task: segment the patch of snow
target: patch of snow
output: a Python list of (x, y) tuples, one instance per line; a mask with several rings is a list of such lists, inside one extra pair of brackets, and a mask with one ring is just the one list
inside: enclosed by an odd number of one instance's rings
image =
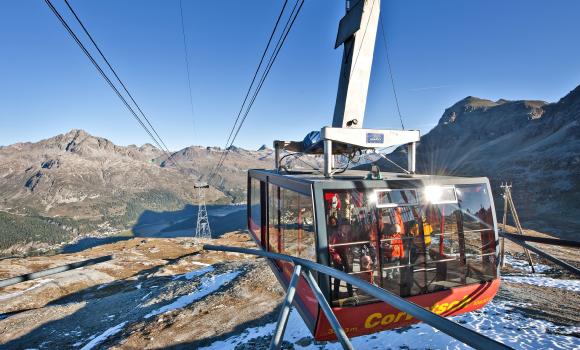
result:
[(44, 285), (53, 281), (52, 279), (47, 279), (45, 280), (39, 280), (38, 283), (29, 288), (25, 290), (19, 291), (13, 293), (2, 295), (0, 295), (0, 300), (5, 300), (20, 296), (27, 292), (38, 288)]
[(240, 271), (235, 271), (209, 277), (204, 277), (201, 282), (200, 287), (197, 291), (180, 297), (171, 304), (164, 306), (145, 315), (145, 318), (149, 318), (153, 316), (177, 309), (183, 308), (188, 305), (216, 291), (225, 284), (231, 281), (239, 275)]
[(152, 294), (152, 292), (147, 293), (145, 296), (144, 295), (141, 299), (141, 300), (145, 300), (146, 298)]
[[(529, 261), (525, 260), (517, 259), (511, 256), (507, 255), (505, 257), (505, 262), (509, 265), (511, 265), (514, 269), (524, 271), (530, 273), (532, 272), (528, 262)], [(542, 264), (536, 263), (534, 263), (534, 268), (537, 274), (538, 273), (543, 273), (547, 271), (552, 269), (550, 266)]]
[[(521, 349), (578, 349), (580, 345), (580, 339), (570, 336), (554, 334), (555, 329), (562, 333), (562, 328), (546, 321), (529, 318), (518, 312), (512, 310), (514, 305), (504, 301), (491, 301), (484, 309), (458, 316), (452, 317), (454, 321), (514, 348)], [(470, 349), (472, 348), (426, 324), (418, 324), (406, 328), (381, 332), (350, 339), (355, 349), (383, 349), (387, 347), (393, 349)], [(285, 334), (283, 339), (294, 344), (294, 349), (306, 349), (310, 350), (321, 349), (341, 349), (341, 345), (337, 343), (324, 343), (314, 344), (311, 334), (296, 310), (291, 312)], [(246, 329), (240, 334), (212, 344), (199, 350), (234, 349), (237, 345), (245, 343), (249, 340), (264, 336), (271, 336), (275, 327), (275, 323), (270, 323), (263, 326)], [(579, 331), (580, 327), (564, 327), (571, 333)], [(307, 345), (302, 346), (296, 342), (306, 339), (310, 340)]]
[(575, 292), (580, 292), (580, 280), (572, 279), (568, 280), (560, 279), (556, 279), (540, 275), (536, 275), (530, 274), (531, 275), (519, 276), (501, 276), (501, 280), (514, 283), (521, 283), (544, 287), (548, 287), (559, 288), (569, 290)]
[[(270, 323), (263, 326), (255, 327), (246, 329), (239, 335), (233, 336), (222, 341), (217, 341), (206, 347), (199, 348), (198, 350), (210, 350), (233, 349), (239, 344), (243, 344), (248, 340), (266, 336), (270, 336), (273, 334), (276, 324), (274, 323)], [(293, 342), (301, 338), (302, 337), (297, 338), (296, 336), (310, 336), (309, 332), (295, 309), (294, 308), (290, 314), (286, 330), (284, 335), (284, 339)]]
[(136, 289), (140, 290), (142, 287), (142, 283), (137, 284), (136, 287), (135, 285)]
[(91, 341), (81, 348), (81, 350), (88, 350), (92, 349), (106, 340), (111, 336), (116, 334), (120, 332), (126, 324), (128, 322), (124, 322), (122, 323), (117, 325), (106, 330), (106, 331), (99, 335), (94, 337)]
[(560, 279), (556, 279), (546, 276), (544, 273), (552, 269), (550, 266), (534, 263), (536, 274), (531, 274), (531, 270), (528, 261), (514, 258), (508, 255), (505, 255), (506, 263), (512, 266), (513, 268), (527, 273), (523, 275), (502, 275), (501, 279), (507, 282), (528, 284), (537, 286), (559, 288), (569, 290), (575, 292), (580, 292), (580, 280), (574, 279), (568, 280)]
[(204, 262), (191, 261), (190, 263), (195, 265), (206, 266), (211, 266), (211, 264), (203, 263)]
[(209, 265), (208, 266), (202, 269), (192, 271), (185, 274), (174, 276), (172, 280), (176, 280), (182, 278), (189, 280), (193, 279), (207, 273), (214, 271), (214, 270), (213, 266)]

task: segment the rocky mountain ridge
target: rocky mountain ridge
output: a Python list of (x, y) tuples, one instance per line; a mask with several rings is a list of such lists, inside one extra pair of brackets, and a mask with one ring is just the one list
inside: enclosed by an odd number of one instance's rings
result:
[[(145, 210), (162, 211), (182, 209), (186, 204), (197, 204), (197, 194), (193, 184), (206, 181), (208, 175), (225, 151), (216, 147), (202, 147), (192, 146), (173, 153), (170, 161), (167, 154), (150, 144), (119, 146), (104, 138), (91, 135), (83, 130), (74, 129), (66, 133), (40, 141), (14, 144), (0, 148), (0, 208), (3, 212), (0, 218), (0, 233), (3, 237), (0, 248), (4, 248), (8, 242), (24, 237), (47, 234), (61, 239), (68, 233), (73, 234), (103, 229), (121, 229), (130, 227)], [(222, 169), (206, 192), (206, 200), (210, 203), (228, 203), (245, 201), (245, 173), (248, 168), (262, 168), (271, 166), (271, 150), (252, 151), (236, 148), (230, 150)], [(23, 228), (42, 232), (3, 232), (16, 230), (19, 225)], [(47, 232), (46, 222), (53, 224), (48, 226), (50, 233)]]
[[(580, 224), (580, 219), (577, 214), (580, 210), (580, 85), (556, 103), (533, 100), (510, 101), (502, 99), (494, 101), (469, 96), (445, 110), (436, 127), (422, 137), (417, 150), (417, 168), (419, 173), (426, 173), (463, 176), (485, 176), (490, 179), (496, 199), (496, 209), (502, 210), (501, 182), (512, 183), (515, 200), (521, 218), (529, 227), (555, 233), (561, 236), (572, 238), (573, 232)], [(406, 164), (406, 147), (400, 147), (388, 156), (398, 164)], [(380, 166), (386, 170), (396, 171), (387, 161), (379, 161)]]

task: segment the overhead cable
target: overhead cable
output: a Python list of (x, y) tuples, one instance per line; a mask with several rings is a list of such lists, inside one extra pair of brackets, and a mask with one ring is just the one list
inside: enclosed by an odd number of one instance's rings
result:
[[(110, 64), (81, 21), (72, 8), (69, 3), (65, 0), (66, 5), (71, 11), (83, 29), (85, 33), (89, 38), (101, 56), (115, 76), (127, 94), (140, 112), (151, 128), (151, 131), (144, 123), (139, 116), (118, 89), (101, 67), (82, 42), (59, 12), (54, 6), (50, 0), (45, 0), (45, 2), (83, 52), (91, 62), (103, 78), (131, 113), (136, 120), (151, 138), (158, 147), (167, 154), (169, 160), (171, 160), (174, 165), (178, 166), (172, 158), (167, 147), (163, 148), (165, 144), (142, 111), (124, 84)], [(159, 140), (153, 135), (156, 134)]]
[(246, 93), (239, 111), (226, 141), (226, 149), (230, 140), (235, 129), (244, 107), (246, 103), (257, 76), (262, 66), (265, 57), (269, 49), (271, 42), (278, 27), (278, 25), (283, 15), (288, 2), (288, 0), (285, 0), (283, 6), (277, 19), (274, 27), (270, 35), (266, 46), (263, 52), (257, 67), (250, 84)]
[(383, 158), (395, 166), (400, 169), (404, 172), (408, 174), (410, 174), (410, 171), (409, 171), (398, 164), (390, 159), (386, 156), (384, 154), (377, 152), (375, 152), (373, 153), (379, 155), (379, 157)]
[(403, 125), (403, 120), (397, 95), (395, 85), (389, 53), (386, 40), (386, 37), (383, 25), (383, 21), (379, 18), (382, 35), (382, 41), (385, 49), (386, 55), (386, 59), (387, 61), (389, 74), (392, 88), (396, 105), (397, 110), (401, 125), (403, 130), (405, 130), (404, 123)]
[(258, 74), (262, 68), (262, 64), (266, 55), (269, 51), (270, 45), (274, 36), (277, 31), (278, 26), (283, 15), (288, 2), (288, 0), (285, 1), (276, 21), (273, 29), (270, 35), (266, 46), (263, 52), (253, 77), (251, 82), (246, 93), (239, 111), (237, 115), (231, 130), (229, 134), (224, 147), (225, 151), (226, 152), (222, 153), (218, 162), (215, 166), (210, 173), (208, 181), (211, 181), (218, 172), (226, 158), (229, 151), (230, 146), (229, 146), (231, 138), (235, 131), (239, 120), (243, 111), (253, 86), (256, 80)]
[[(226, 144), (226, 149), (217, 165), (210, 174), (208, 182), (214, 178), (221, 168), (226, 158), (250, 111), (280, 51), (283, 46), (290, 31), (304, 3), (304, 0), (298, 0), (295, 4), (289, 16), (285, 26), (280, 35), (268, 62), (256, 87), (250, 101), (246, 107), (245, 111), (237, 129), (234, 123), (235, 132), (229, 141), (229, 147), (227, 142)], [(279, 22), (287, 3), (285, 2), (269, 40), (265, 52), (267, 52), (271, 42), (271, 40), (275, 33)], [(243, 104), (240, 111), (243, 111), (245, 103), (257, 75), (255, 74)], [(261, 64), (262, 65), (265, 54), (263, 54), (256, 72), (259, 72)], [(236, 119), (238, 121), (241, 112)]]
[(189, 55), (186, 37), (183, 12), (182, 0), (179, 1), (180, 11), (181, 25), (183, 41), (184, 48), (184, 52), (186, 67), (188, 85), (189, 93), (189, 98), (191, 113), (192, 122), (194, 127), (193, 131), (195, 137), (195, 117), (193, 100), (192, 93), (191, 81), (190, 72)]

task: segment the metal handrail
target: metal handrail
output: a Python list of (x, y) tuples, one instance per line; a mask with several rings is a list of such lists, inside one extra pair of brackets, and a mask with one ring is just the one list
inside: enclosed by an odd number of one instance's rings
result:
[(39, 271), (14, 277), (7, 279), (0, 280), (0, 288), (2, 288), (19, 283), (26, 281), (34, 280), (55, 274), (71, 270), (88, 266), (112, 260), (114, 256), (108, 255), (91, 259), (69, 263), (65, 265), (55, 267)]
[(523, 247), (549, 260), (563, 268), (577, 275), (580, 275), (580, 269), (566, 262), (551, 255), (536, 247), (525, 242), (526, 240), (530, 240), (530, 236), (517, 235), (513, 235), (500, 230), (498, 235), (501, 237), (506, 238), (514, 243)]
[(369, 240), (367, 241), (357, 241), (341, 243), (329, 244), (329, 247), (335, 248), (333, 247), (353, 246), (367, 244), (369, 244), (369, 242), (372, 246), (373, 241)]
[[(513, 349), (504, 344), (454, 322), (386, 290), (380, 288), (365, 281), (333, 268), (300, 258), (260, 250), (236, 247), (209, 245), (204, 245), (203, 250), (232, 252), (255, 255), (275, 260), (279, 260), (293, 263), (295, 267), (294, 274), (299, 267), (303, 270), (302, 274), (308, 283), (339, 340), (345, 349), (353, 349), (352, 345), (334, 314), (329, 304), (311, 273), (313, 271), (333, 277), (355, 286), (366, 293), (420, 320), (464, 343), (477, 349)], [(272, 337), (271, 349), (280, 349), (282, 336)], [(289, 286), (287, 296), (296, 287), (297, 279), (293, 278)], [(282, 312), (287, 312), (289, 306), (285, 299)], [(274, 343), (277, 338), (279, 343)], [(278, 336), (278, 327), (276, 332)]]
[(532, 236), (518, 235), (510, 233), (504, 231), (500, 231), (500, 236), (505, 238), (531, 242), (552, 245), (563, 246), (567, 247), (580, 248), (580, 241), (571, 240), (567, 240), (552, 238), (540, 237)]

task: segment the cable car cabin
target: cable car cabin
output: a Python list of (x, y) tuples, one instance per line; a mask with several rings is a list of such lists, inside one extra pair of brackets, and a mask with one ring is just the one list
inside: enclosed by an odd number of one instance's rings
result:
[[(266, 170), (250, 170), (248, 178), (248, 226), (256, 242), (265, 250), (299, 257), (330, 266), (356, 276), (444, 316), (456, 315), (481, 308), (493, 298), (499, 288), (496, 217), (488, 179), (388, 173), (380, 180), (366, 180), (366, 171), (349, 171), (333, 178), (305, 173), (278, 173)], [(411, 317), (339, 280), (320, 274), (318, 283), (348, 336), (357, 336), (408, 325), (417, 321)], [(328, 322), (304, 279), (299, 282), (295, 304), (317, 341), (336, 339)], [(291, 263), (273, 262), (271, 266), (280, 282), (287, 287), (293, 270)]]

